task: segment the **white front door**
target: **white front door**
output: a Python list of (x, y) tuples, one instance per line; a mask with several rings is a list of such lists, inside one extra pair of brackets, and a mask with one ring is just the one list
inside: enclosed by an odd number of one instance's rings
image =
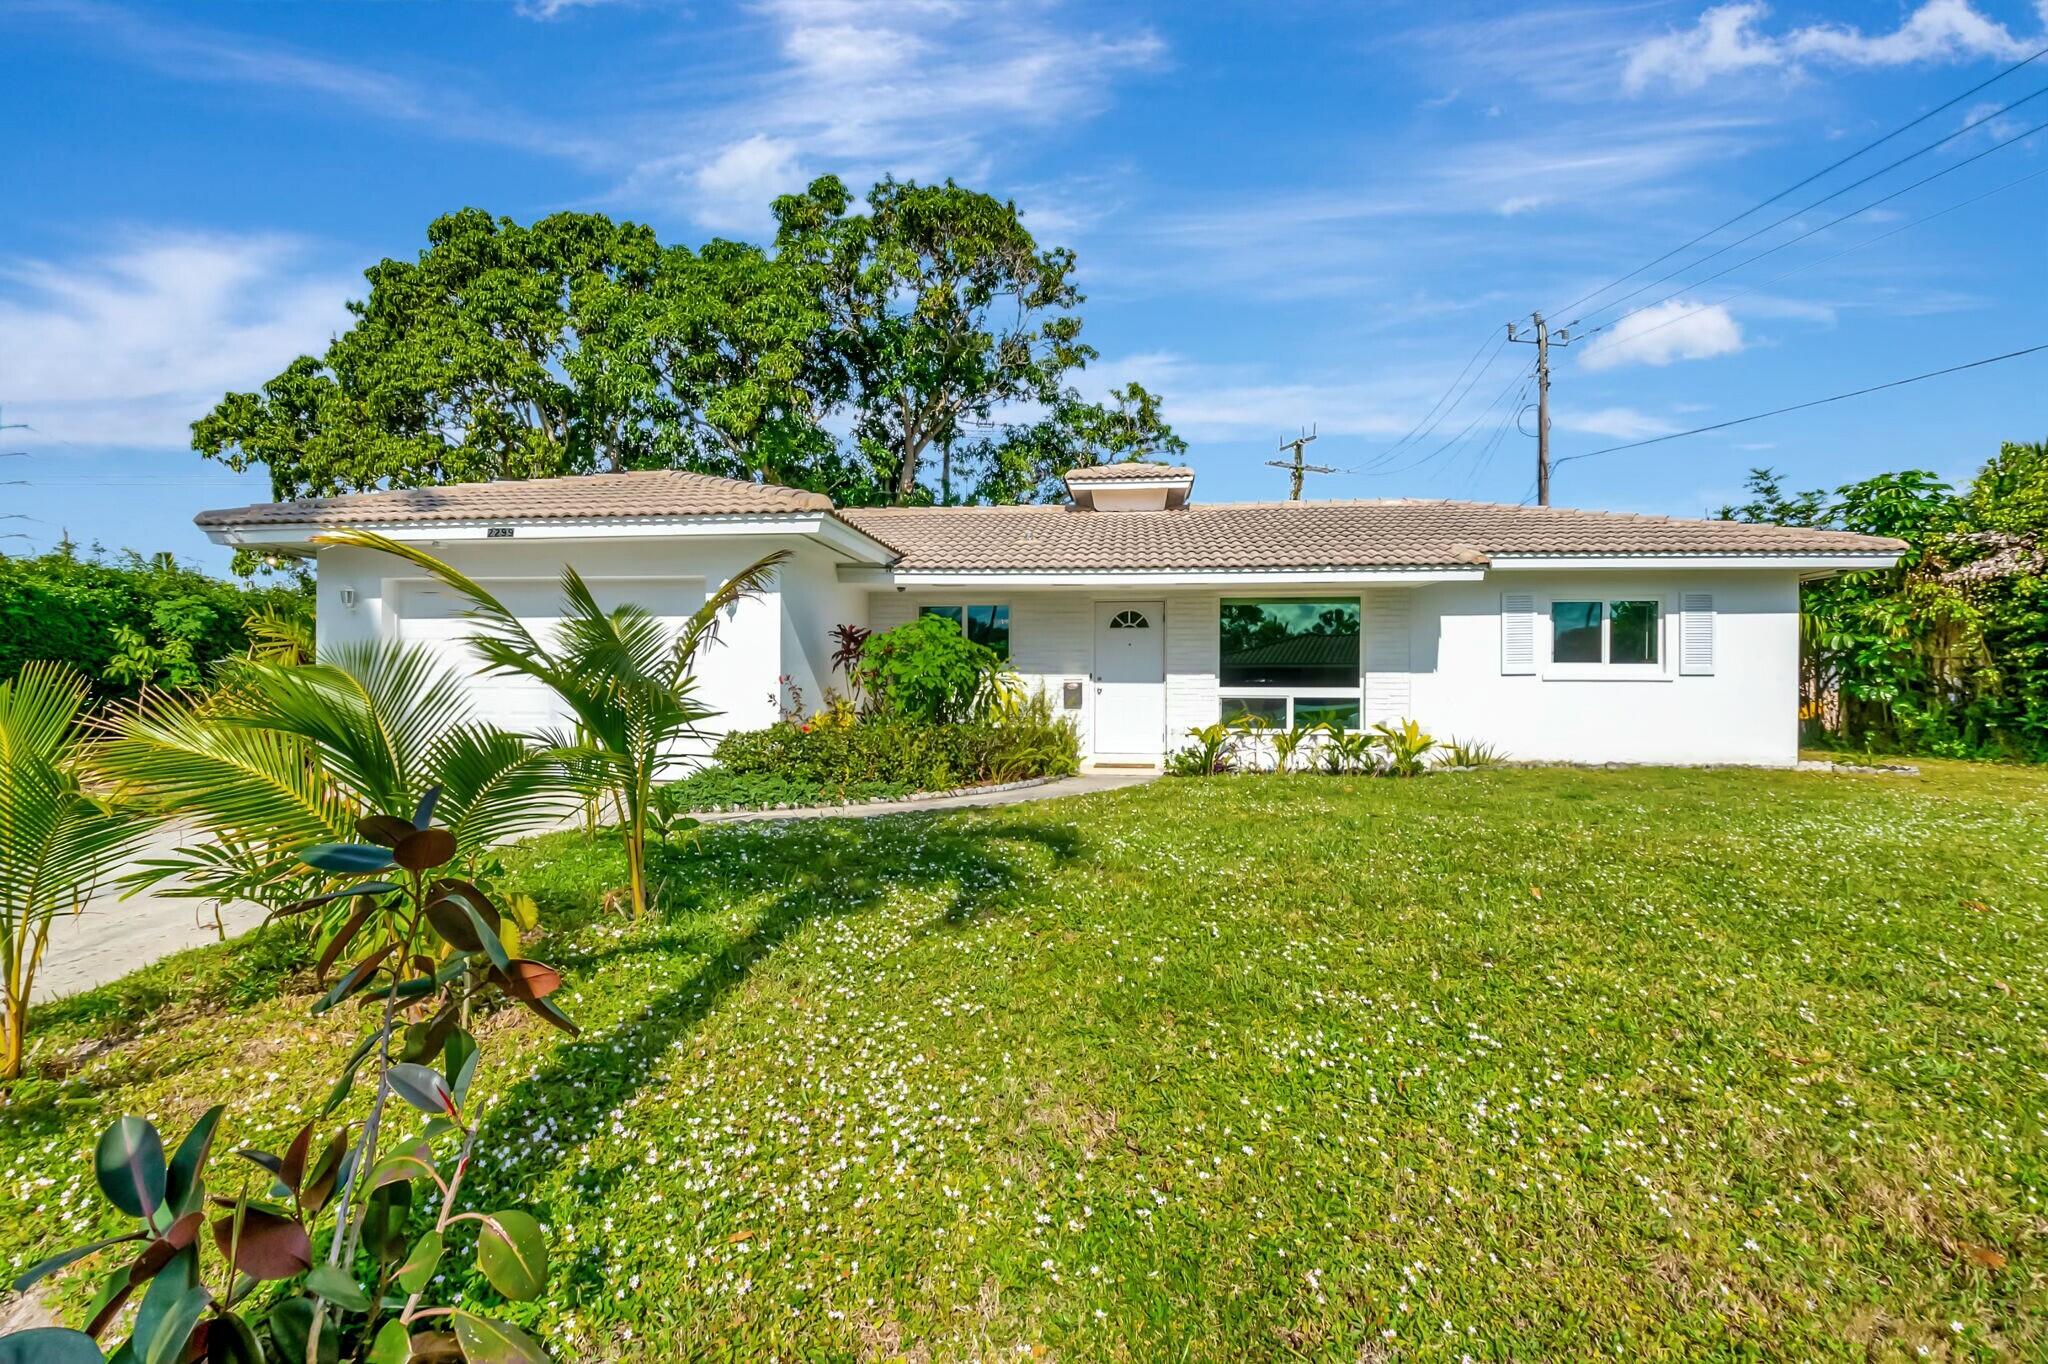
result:
[(1164, 608), (1161, 602), (1097, 602), (1095, 658), (1096, 695), (1093, 754), (1096, 761), (1159, 761), (1165, 747)]

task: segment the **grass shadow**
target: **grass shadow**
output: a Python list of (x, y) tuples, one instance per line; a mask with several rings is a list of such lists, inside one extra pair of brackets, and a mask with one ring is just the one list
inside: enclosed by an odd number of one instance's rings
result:
[[(1014, 821), (950, 823), (935, 815), (733, 827), (708, 835), (696, 854), (663, 849), (649, 879), (661, 888), (654, 908), (663, 918), (739, 905), (766, 893), (766, 902), (747, 929), (720, 942), (688, 977), (647, 999), (637, 1013), (617, 1027), (561, 1042), (541, 1069), (509, 1087), (485, 1118), (478, 1149), (492, 1153), (492, 1164), (472, 1174), (474, 1198), (513, 1202), (537, 1175), (605, 1129), (612, 1112), (649, 1084), (667, 1054), (748, 979), (759, 964), (812, 920), (873, 911), (896, 893), (950, 889), (940, 922), (960, 926), (996, 912), (1029, 883), (1020, 866), (1035, 848), (1063, 863), (1083, 853), (1082, 836), (1073, 828)], [(597, 1266), (580, 1257), (570, 1269), (573, 1291), (599, 1291), (604, 1282)], [(599, 1198), (616, 1182), (619, 1172), (592, 1169), (577, 1180), (580, 1195)], [(660, 938), (570, 959), (579, 969), (621, 954), (662, 949)], [(692, 926), (675, 943), (703, 944), (706, 933)], [(546, 1144), (531, 1139), (541, 1121), (549, 1122)]]

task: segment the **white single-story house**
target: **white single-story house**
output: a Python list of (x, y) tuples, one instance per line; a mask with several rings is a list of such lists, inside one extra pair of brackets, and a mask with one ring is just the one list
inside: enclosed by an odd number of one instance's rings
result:
[[(942, 614), (997, 651), (1077, 722), (1085, 756), (1095, 765), (1155, 765), (1195, 727), (1249, 713), (1281, 726), (1320, 720), (1352, 728), (1411, 717), (1433, 735), (1488, 742), (1516, 760), (1788, 764), (1796, 759), (1799, 588), (1802, 580), (1893, 565), (1904, 546), (1896, 540), (1805, 528), (1437, 500), (1313, 501), (1201, 505), (1189, 468), (1124, 463), (1073, 472), (1065, 505), (847, 509), (816, 493), (682, 472), (655, 471), (367, 493), (202, 513), (196, 521), (216, 543), (317, 554), (319, 645), (378, 638), (424, 642), (473, 674), (455, 601), (405, 561), (315, 541), (337, 527), (360, 527), (428, 547), (544, 628), (555, 607), (561, 566), (574, 564), (602, 598), (682, 619), (735, 571), (775, 548), (792, 552), (773, 589), (734, 608), (702, 670), (702, 693), (732, 730), (772, 724), (795, 686), (813, 707), (834, 686), (832, 630), (845, 623), (882, 631), (925, 613)], [(480, 712), (506, 727), (538, 729), (557, 723), (549, 696), (523, 678), (475, 678)]]

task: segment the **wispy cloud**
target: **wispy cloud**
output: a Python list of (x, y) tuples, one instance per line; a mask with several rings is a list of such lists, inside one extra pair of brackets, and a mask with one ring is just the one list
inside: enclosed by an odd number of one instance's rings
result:
[(1138, 24), (1091, 30), (1055, 5), (1037, 0), (766, 0), (752, 9), (753, 36), (772, 56), (739, 78), (727, 99), (640, 130), (639, 141), (681, 144), (690, 150), (646, 156), (626, 177), (619, 197), (670, 202), (699, 222), (721, 228), (763, 226), (770, 194), (800, 187), (808, 177), (831, 170), (858, 188), (886, 173), (930, 179), (946, 175), (983, 176), (1013, 137), (1043, 134), (1099, 112), (1110, 101), (1117, 76), (1156, 67), (1165, 60), (1165, 42)]
[(24, 0), (10, 14), (65, 23), (88, 34), (97, 48), (143, 69), (184, 81), (241, 86), (327, 101), (382, 120), (429, 126), (437, 137), (509, 147), (590, 164), (606, 162), (616, 154), (604, 138), (526, 115), (521, 109), (468, 93), (443, 70), (426, 77), (316, 55), (288, 45), (167, 18), (160, 12), (86, 0)]
[(1552, 423), (1553, 429), (1620, 440), (1633, 440), (1672, 432), (1680, 428), (1665, 419), (1625, 406), (1612, 406), (1582, 411), (1563, 406), (1553, 413)]
[(1700, 359), (1736, 353), (1745, 347), (1741, 327), (1724, 305), (1700, 305), (1681, 300), (1670, 300), (1626, 315), (1590, 340), (1580, 357), (1581, 368), (1595, 372), (1628, 365), (1664, 366), (1676, 361)]
[(1760, 71), (1799, 72), (1811, 63), (1847, 67), (1890, 67), (1989, 58), (2016, 59), (2039, 45), (2018, 39), (2005, 25), (1985, 15), (1969, 0), (1925, 0), (1889, 32), (1870, 33), (1851, 25), (1824, 23), (1793, 27), (1776, 34), (1765, 32), (1769, 6), (1748, 0), (1707, 8), (1689, 28), (1676, 29), (1638, 44), (1628, 53), (1622, 85), (1631, 92), (1657, 85), (1695, 91), (1720, 76)]
[(6, 375), (9, 415), (32, 424), (44, 438), (83, 445), (167, 448), (189, 443), (189, 425), (231, 388), (255, 386), (348, 324), (344, 301), (359, 289), (361, 278), (309, 265), (309, 244), (289, 236), (138, 232), (93, 258), (62, 264), (30, 259), (0, 260), (0, 374)]

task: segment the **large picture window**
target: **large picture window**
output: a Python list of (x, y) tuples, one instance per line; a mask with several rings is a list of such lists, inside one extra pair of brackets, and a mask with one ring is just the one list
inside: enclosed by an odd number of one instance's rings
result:
[(1219, 680), (1224, 687), (1355, 688), (1359, 685), (1360, 606), (1358, 600), (1224, 600), (1221, 607), (1221, 650)]
[(937, 615), (962, 625), (967, 638), (994, 651), (1000, 659), (1007, 661), (1010, 656), (1010, 622), (1008, 605), (946, 604), (924, 605), (920, 610), (919, 615)]
[(1219, 671), (1222, 717), (1227, 723), (1255, 717), (1273, 726), (1327, 724), (1340, 729), (1358, 729), (1361, 722), (1361, 613), (1359, 599), (1273, 599), (1226, 599), (1221, 603)]

